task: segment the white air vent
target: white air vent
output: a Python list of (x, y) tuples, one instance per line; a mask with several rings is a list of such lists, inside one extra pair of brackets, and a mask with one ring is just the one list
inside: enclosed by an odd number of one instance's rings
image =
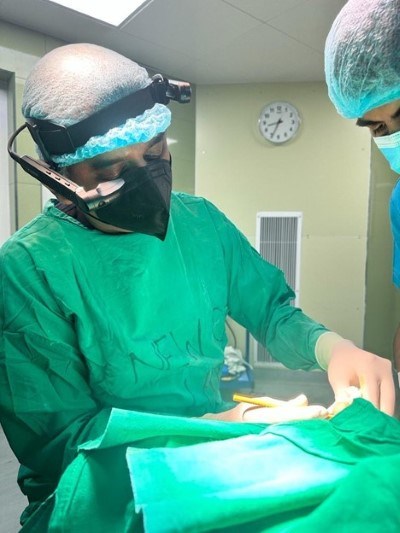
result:
[[(301, 234), (302, 216), (302, 212), (258, 212), (257, 216), (256, 239), (256, 248), (264, 259), (276, 266), (284, 272), (287, 282), (296, 294), (292, 304), (298, 307), (299, 303), (300, 285), (299, 287), (300, 268)], [(260, 344), (254, 340), (253, 362), (254, 366), (263, 366), (274, 362), (274, 360), (265, 348)]]

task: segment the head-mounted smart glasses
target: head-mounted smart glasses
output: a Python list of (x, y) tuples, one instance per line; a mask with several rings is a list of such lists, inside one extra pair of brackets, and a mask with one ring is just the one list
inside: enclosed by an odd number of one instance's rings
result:
[(121, 125), (129, 118), (137, 117), (158, 103), (167, 105), (172, 100), (182, 103), (188, 103), (191, 98), (191, 88), (189, 83), (169, 80), (157, 73), (152, 79), (152, 83), (145, 88), (128, 95), (104, 108), (83, 120), (68, 127), (52, 123), (51, 121), (30, 118), (26, 120), (26, 125), (46, 161), (51, 163), (50, 155), (60, 155), (74, 152), (78, 147), (82, 146), (93, 136), (104, 134), (112, 128)]
[[(46, 120), (30, 119), (11, 136), (8, 143), (8, 151), (10, 156), (29, 174), (55, 192), (63, 196), (74, 203), (85, 212), (89, 213), (95, 206), (108, 204), (119, 198), (120, 191), (124, 188), (124, 180), (118, 180), (92, 190), (86, 191), (82, 187), (65, 177), (55, 170), (50, 155), (72, 153), (95, 135), (101, 135), (131, 118), (141, 115), (145, 111), (152, 108), (156, 103), (167, 104), (172, 100), (181, 103), (189, 103), (191, 98), (191, 88), (189, 83), (169, 80), (158, 74), (153, 77), (150, 85), (111, 104), (83, 120), (71, 126), (65, 127)], [(15, 138), (27, 127), (47, 163), (40, 161), (25, 155), (21, 157), (12, 149)]]

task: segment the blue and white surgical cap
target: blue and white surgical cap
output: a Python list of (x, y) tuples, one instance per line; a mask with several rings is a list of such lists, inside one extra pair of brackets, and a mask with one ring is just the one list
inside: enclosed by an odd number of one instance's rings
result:
[(325, 74), (330, 98), (339, 113), (346, 118), (359, 118), (369, 111), (400, 98), (400, 0), (349, 0), (338, 14), (327, 37), (325, 49)]
[[(26, 80), (23, 97), (22, 112), (26, 118), (47, 120), (59, 125), (68, 126), (77, 123), (126, 96), (146, 87), (151, 83), (151, 79), (145, 69), (129, 59), (111, 50), (92, 44), (80, 43), (59, 47), (44, 56), (35, 66)], [(51, 156), (52, 160), (60, 166), (68, 166), (116, 149), (135, 143), (146, 142), (167, 129), (171, 121), (171, 112), (165, 105), (157, 103), (140, 116), (128, 118), (125, 123), (111, 129), (103, 135), (93, 136), (82, 146), (72, 153)]]

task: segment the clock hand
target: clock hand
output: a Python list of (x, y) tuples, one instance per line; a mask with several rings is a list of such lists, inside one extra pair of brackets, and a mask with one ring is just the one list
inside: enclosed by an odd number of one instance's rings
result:
[(272, 138), (275, 134), (277, 130), (277, 129), (282, 122), (283, 122), (281, 118), (277, 121), (277, 122), (273, 132), (272, 131), (271, 138)]

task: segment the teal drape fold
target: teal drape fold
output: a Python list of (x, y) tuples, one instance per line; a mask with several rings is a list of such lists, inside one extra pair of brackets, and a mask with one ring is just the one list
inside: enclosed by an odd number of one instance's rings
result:
[(400, 519), (396, 502), (400, 489), (400, 422), (380, 412), (364, 399), (358, 399), (348, 408), (331, 420), (314, 420), (269, 425), (241, 424), (113, 410), (109, 423), (102, 436), (81, 446), (77, 457), (66, 470), (55, 493), (25, 525), (22, 532), (39, 531), (35, 524), (37, 517), (48, 514), (48, 532), (135, 532), (158, 533), (218, 531), (237, 532), (309, 533), (314, 531), (393, 532), (400, 530)]

